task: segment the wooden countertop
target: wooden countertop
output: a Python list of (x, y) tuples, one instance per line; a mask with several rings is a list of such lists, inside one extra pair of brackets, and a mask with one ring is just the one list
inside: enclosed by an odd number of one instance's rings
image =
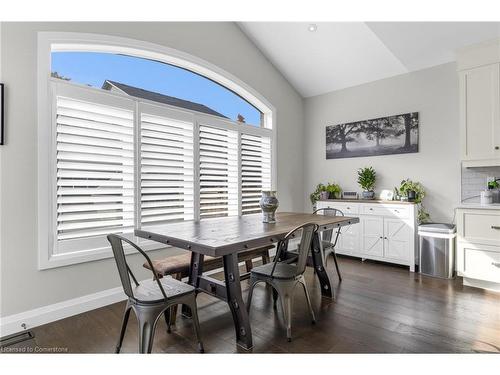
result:
[(500, 203), (494, 203), (486, 205), (482, 205), (479, 203), (462, 203), (455, 208), (460, 209), (472, 209), (491, 210), (500, 210)]
[(400, 205), (402, 204), (409, 205), (413, 205), (417, 204), (413, 202), (390, 200), (385, 200), (375, 199), (371, 200), (365, 199), (329, 199), (327, 200), (318, 200), (318, 202), (334, 202), (343, 203), (341, 202), (348, 203), (362, 203), (387, 204), (396, 204)]

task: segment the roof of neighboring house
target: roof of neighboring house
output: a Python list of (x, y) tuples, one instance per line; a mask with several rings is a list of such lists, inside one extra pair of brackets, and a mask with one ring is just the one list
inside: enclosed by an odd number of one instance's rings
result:
[(107, 80), (102, 84), (102, 89), (111, 90), (113, 87), (123, 92), (128, 95), (148, 100), (166, 104), (186, 109), (204, 113), (225, 118), (229, 118), (222, 114), (202, 104), (197, 103), (162, 94), (138, 88), (114, 81)]

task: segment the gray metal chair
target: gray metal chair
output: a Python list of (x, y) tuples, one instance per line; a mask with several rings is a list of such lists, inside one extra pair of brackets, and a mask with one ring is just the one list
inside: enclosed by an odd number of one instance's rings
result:
[[(311, 247), (314, 233), (318, 230), (318, 225), (314, 223), (307, 223), (296, 228), (291, 231), (278, 243), (276, 255), (273, 262), (252, 269), (250, 279), (250, 286), (247, 303), (247, 308), (250, 312), (252, 296), (255, 285), (260, 282), (264, 282), (273, 286), (273, 296), (275, 307), (277, 296), (280, 299), (287, 331), (287, 339), (291, 342), (291, 325), (293, 298), (293, 290), (297, 284), (301, 284), (304, 290), (313, 325), (315, 322), (315, 317), (306, 285), (305, 279), (303, 275), (305, 271), (308, 257)], [(297, 249), (298, 255), (295, 264), (290, 264), (284, 261), (280, 261), (282, 257), (287, 250), (289, 240), (297, 236), (301, 231), (301, 239)]]
[[(170, 326), (170, 318), (169, 309), (179, 304), (183, 304), (190, 307), (192, 314), (192, 319), (198, 343), (198, 349), (200, 353), (204, 352), (203, 345), (201, 341), (199, 323), (197, 313), (195, 287), (170, 277), (159, 279), (153, 271), (153, 280), (149, 280), (139, 283), (127, 263), (123, 248), (124, 241), (141, 253), (149, 264), (151, 270), (154, 270), (151, 260), (144, 251), (131, 241), (119, 235), (111, 234), (107, 238), (111, 245), (121, 281), (124, 291), (128, 298), (125, 310), (119, 340), (114, 353), (119, 353), (121, 348), (131, 309), (133, 309), (138, 320), (139, 342), (139, 353), (151, 353), (156, 326), (159, 318), (163, 315), (169, 328)], [(130, 278), (134, 281), (134, 286), (132, 286)]]
[[(328, 256), (332, 254), (333, 256), (336, 269), (340, 282), (342, 279), (338, 264), (335, 248), (337, 244), (339, 236), (341, 232), (341, 227), (338, 227), (335, 232), (335, 238), (334, 235), (334, 229), (325, 230), (321, 233), (322, 237), (322, 246), (324, 254), (325, 264), (326, 265), (328, 258)], [(344, 216), (343, 212), (337, 209), (333, 208), (321, 208), (314, 211), (313, 214), (319, 214), (321, 211), (324, 215), (331, 216)]]

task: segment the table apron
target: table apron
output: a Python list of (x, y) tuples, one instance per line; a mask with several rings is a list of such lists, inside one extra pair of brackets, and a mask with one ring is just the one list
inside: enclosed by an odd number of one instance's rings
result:
[(198, 290), (202, 291), (222, 300), (227, 302), (227, 295), (226, 286), (225, 282), (216, 279), (208, 276), (198, 276)]

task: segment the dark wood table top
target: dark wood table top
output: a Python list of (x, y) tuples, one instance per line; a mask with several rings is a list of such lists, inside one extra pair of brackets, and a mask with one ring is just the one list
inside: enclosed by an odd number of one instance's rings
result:
[(275, 243), (284, 237), (289, 231), (298, 226), (310, 222), (318, 224), (322, 230), (358, 223), (360, 219), (356, 217), (328, 216), (303, 213), (277, 212), (276, 217), (276, 223), (272, 224), (263, 223), (261, 213), (257, 214), (209, 219), (201, 221), (187, 221), (168, 224), (148, 230), (139, 229), (135, 231), (136, 236), (211, 256), (221, 256)]

